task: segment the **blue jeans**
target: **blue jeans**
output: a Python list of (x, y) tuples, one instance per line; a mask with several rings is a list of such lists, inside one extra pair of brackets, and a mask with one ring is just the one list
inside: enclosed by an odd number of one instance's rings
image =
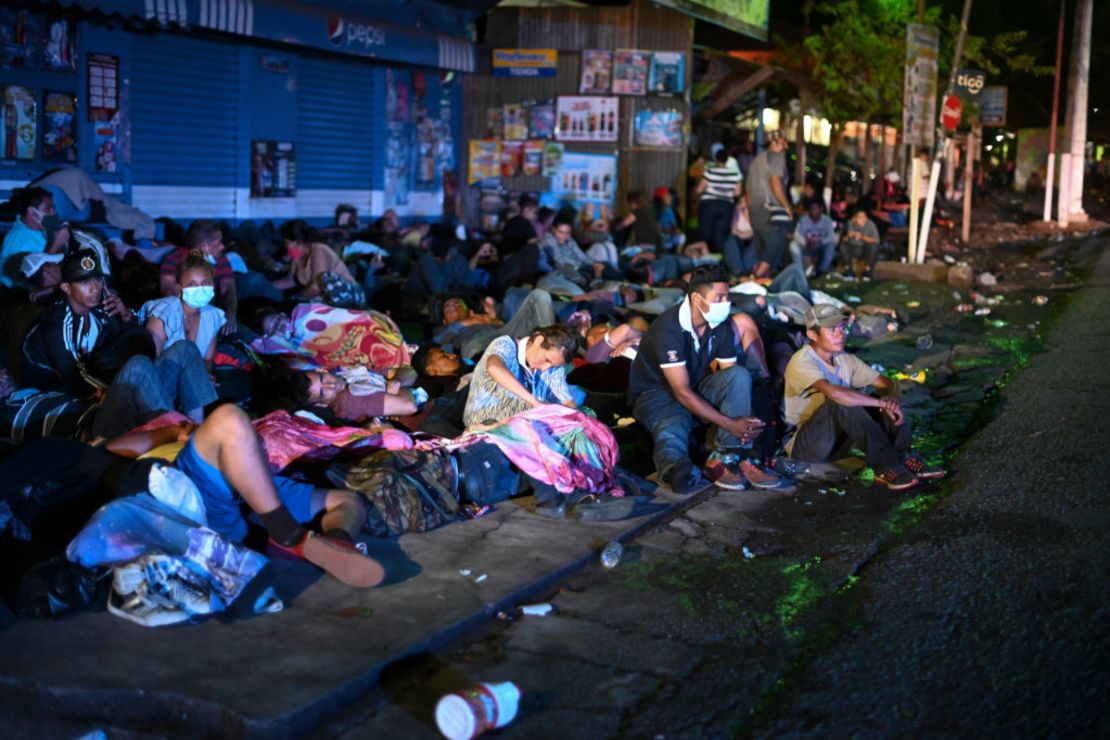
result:
[(110, 439), (121, 435), (162, 413), (178, 408), (187, 413), (203, 407), (217, 400), (217, 395), (200, 352), (192, 341), (185, 340), (168, 347), (154, 362), (144, 355), (132, 356), (119, 371), (107, 391), (93, 424), (93, 434)]
[(728, 201), (710, 198), (703, 198), (699, 201), (698, 210), (699, 227), (702, 239), (708, 243), (711, 251), (720, 252), (731, 231), (732, 220), (735, 207), (732, 201)]
[[(637, 397), (633, 405), (633, 416), (650, 431), (654, 440), (653, 461), (660, 478), (677, 490), (685, 491), (702, 477), (700, 472), (692, 466), (689, 454), (690, 435), (696, 419), (675, 397), (669, 389), (658, 389), (644, 392)], [(702, 379), (695, 390), (700, 396), (726, 416), (733, 418), (751, 416), (751, 376), (748, 369), (735, 365), (710, 374)], [(715, 436), (715, 447), (722, 452), (750, 448), (750, 443), (743, 443), (730, 433), (718, 426)], [(676, 481), (675, 476), (687, 476), (687, 481)]]
[(753, 239), (741, 239), (731, 234), (726, 240), (722, 249), (723, 259), (731, 276), (747, 275), (753, 272), (757, 259), (756, 249)]
[(811, 247), (803, 240), (796, 236), (790, 243), (790, 249), (792, 261), (802, 264), (804, 270), (804, 256), (810, 256), (814, 263), (818, 274), (824, 274), (830, 271), (836, 252), (837, 243), (835, 239), (822, 241)]
[(652, 262), (650, 267), (653, 284), (660, 284), (670, 280), (681, 279), (681, 276), (694, 268), (694, 263), (692, 259), (683, 255), (661, 254)]
[(755, 229), (753, 241), (756, 247), (760, 260), (769, 263), (772, 274), (779, 269), (787, 248), (787, 233), (788, 225), (778, 226), (772, 225), (765, 229)]

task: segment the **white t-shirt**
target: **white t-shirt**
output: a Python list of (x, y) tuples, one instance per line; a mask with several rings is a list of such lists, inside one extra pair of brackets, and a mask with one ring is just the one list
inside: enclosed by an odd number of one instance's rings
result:
[[(160, 299), (149, 301), (143, 306), (140, 314), (144, 323), (151, 316), (157, 317), (163, 322), (166, 338), (163, 350), (186, 338), (184, 323), (182, 300), (174, 295)], [(200, 309), (200, 319), (195, 342), (203, 358), (212, 340), (226, 322), (224, 311), (209, 304)]]

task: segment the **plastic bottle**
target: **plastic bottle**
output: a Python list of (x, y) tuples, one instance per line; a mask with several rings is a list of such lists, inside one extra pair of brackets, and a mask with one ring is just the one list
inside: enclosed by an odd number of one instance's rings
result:
[(613, 569), (619, 564), (623, 553), (623, 547), (618, 541), (614, 540), (607, 543), (600, 553), (599, 558), (602, 565), (608, 569)]
[(435, 712), (436, 723), (441, 733), (450, 740), (470, 740), (489, 730), (505, 726), (513, 720), (517, 713), (521, 694), (519, 688), (511, 682), (495, 683), (480, 683), (470, 688), (446, 695), (439, 700)]

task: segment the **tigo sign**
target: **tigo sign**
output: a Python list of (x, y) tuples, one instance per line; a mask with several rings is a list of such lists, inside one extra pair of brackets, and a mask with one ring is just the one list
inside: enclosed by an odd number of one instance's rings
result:
[(977, 97), (985, 85), (985, 72), (979, 70), (969, 69), (960, 69), (957, 72), (956, 81), (954, 92), (962, 97), (968, 97), (972, 98)]
[(492, 70), (494, 76), (531, 77), (552, 77), (556, 75), (557, 61), (557, 49), (493, 49), (492, 54)]

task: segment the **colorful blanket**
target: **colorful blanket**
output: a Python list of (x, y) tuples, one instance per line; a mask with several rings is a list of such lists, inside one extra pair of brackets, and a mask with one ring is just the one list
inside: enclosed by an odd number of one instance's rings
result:
[(464, 445), (483, 440), (495, 444), (520, 470), (534, 479), (550, 484), (567, 495), (577, 490), (592, 493), (610, 493), (615, 496), (624, 496), (614, 473), (619, 457), (618, 445), (611, 431), (603, 423), (588, 415), (561, 405), (546, 405), (516, 414), (495, 427), (484, 431), (469, 432), (455, 442)]
[(297, 460), (314, 461), (324, 461), (337, 457), (340, 453), (378, 449), (397, 450), (413, 448), (411, 437), (401, 431), (390, 428), (377, 433), (356, 427), (329, 427), (291, 414), (284, 410), (277, 410), (253, 422), (256, 431), (262, 439), (271, 470), (275, 473), (280, 472)]
[(305, 370), (361, 366), (380, 372), (409, 364), (411, 357), (400, 331), (390, 317), (377, 311), (345, 309), (322, 304), (302, 304), (294, 309), (291, 315), (294, 329), (292, 339), (283, 336), (259, 337), (250, 346), (260, 354), (281, 355), (291, 359), (294, 367)]

